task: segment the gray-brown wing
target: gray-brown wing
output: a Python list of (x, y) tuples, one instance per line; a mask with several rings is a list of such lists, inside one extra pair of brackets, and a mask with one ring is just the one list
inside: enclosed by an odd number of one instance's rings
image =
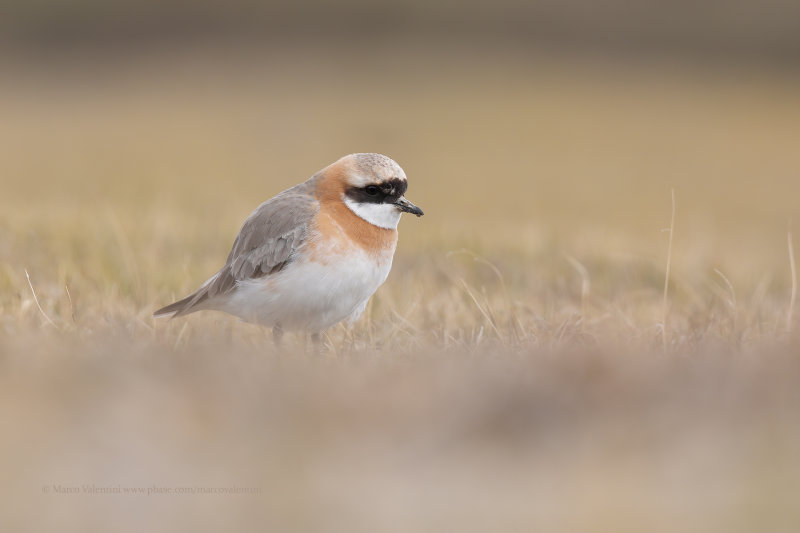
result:
[(305, 241), (310, 221), (319, 209), (319, 205), (313, 194), (310, 181), (287, 190), (260, 205), (246, 220), (235, 240), (224, 267), (195, 292), (183, 299), (155, 312), (155, 316), (177, 316), (200, 310), (203, 302), (231, 291), (238, 281), (262, 277), (280, 270), (293, 259), (293, 255)]
[(309, 222), (320, 207), (315, 198), (304, 194), (281, 194), (260, 206), (245, 222), (235, 241), (226, 263), (232, 277), (237, 281), (260, 277), (271, 272), (287, 263), (296, 249), (304, 242)]

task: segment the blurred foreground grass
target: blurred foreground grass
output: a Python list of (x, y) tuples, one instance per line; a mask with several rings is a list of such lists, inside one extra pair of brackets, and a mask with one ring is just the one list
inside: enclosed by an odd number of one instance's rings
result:
[[(800, 78), (781, 72), (702, 71), (666, 65), (622, 65), (504, 55), (456, 61), (446, 54), (413, 62), (395, 50), (353, 51), (345, 65), (320, 52), (285, 55), (213, 49), (206, 54), (137, 59), (119, 65), (78, 63), (31, 66), (6, 60), (0, 95), (0, 385), (3, 471), (12, 482), (1, 488), (3, 530), (92, 529), (140, 530), (156, 520), (173, 530), (512, 531), (546, 530), (641, 531), (790, 531), (798, 521), (800, 345), (789, 311), (792, 286), (787, 245), (788, 220), (800, 220)], [(404, 220), (394, 270), (357, 325), (330, 330), (323, 357), (306, 355), (301, 338), (281, 355), (263, 330), (211, 312), (173, 321), (152, 321), (151, 310), (194, 288), (221, 265), (241, 221), (257, 204), (344, 154), (376, 150), (396, 158), (410, 175), (409, 197), (426, 210), (424, 219)], [(43, 494), (45, 486), (93, 484), (100, 486), (258, 486), (257, 495), (152, 496)], [(677, 191), (677, 213), (666, 329), (662, 296), (672, 187)], [(28, 271), (41, 311), (25, 277)]]

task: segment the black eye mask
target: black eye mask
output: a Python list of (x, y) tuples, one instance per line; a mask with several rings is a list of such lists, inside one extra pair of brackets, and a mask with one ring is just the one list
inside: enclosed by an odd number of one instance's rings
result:
[(378, 184), (373, 184), (362, 187), (350, 187), (345, 191), (345, 195), (354, 201), (361, 203), (373, 203), (377, 204), (384, 203), (394, 203), (407, 191), (407, 181), (397, 178), (392, 179)]

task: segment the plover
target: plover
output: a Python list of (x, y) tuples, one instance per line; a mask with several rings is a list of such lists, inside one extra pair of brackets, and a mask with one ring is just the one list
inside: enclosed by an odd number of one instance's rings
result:
[(407, 187), (407, 178), (402, 168), (388, 156), (372, 153), (347, 155), (318, 172), (306, 181), (284, 191), (259, 206), (244, 222), (224, 266), (192, 294), (155, 312), (154, 317), (176, 317), (202, 310), (218, 310), (234, 315), (246, 321), (272, 327), (277, 341), (284, 330), (306, 331), (317, 341), (322, 331), (346, 319), (354, 320), (361, 315), (369, 299), (386, 279), (390, 270), (398, 238), (397, 226), (404, 211), (422, 217), (423, 211), (404, 197)]

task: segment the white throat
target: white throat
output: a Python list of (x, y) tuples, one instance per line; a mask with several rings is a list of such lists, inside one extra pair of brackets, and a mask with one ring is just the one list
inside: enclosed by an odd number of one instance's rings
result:
[(402, 213), (394, 205), (382, 203), (380, 204), (363, 202), (365, 203), (356, 202), (345, 196), (343, 200), (349, 209), (362, 219), (376, 226), (387, 229), (396, 229)]

